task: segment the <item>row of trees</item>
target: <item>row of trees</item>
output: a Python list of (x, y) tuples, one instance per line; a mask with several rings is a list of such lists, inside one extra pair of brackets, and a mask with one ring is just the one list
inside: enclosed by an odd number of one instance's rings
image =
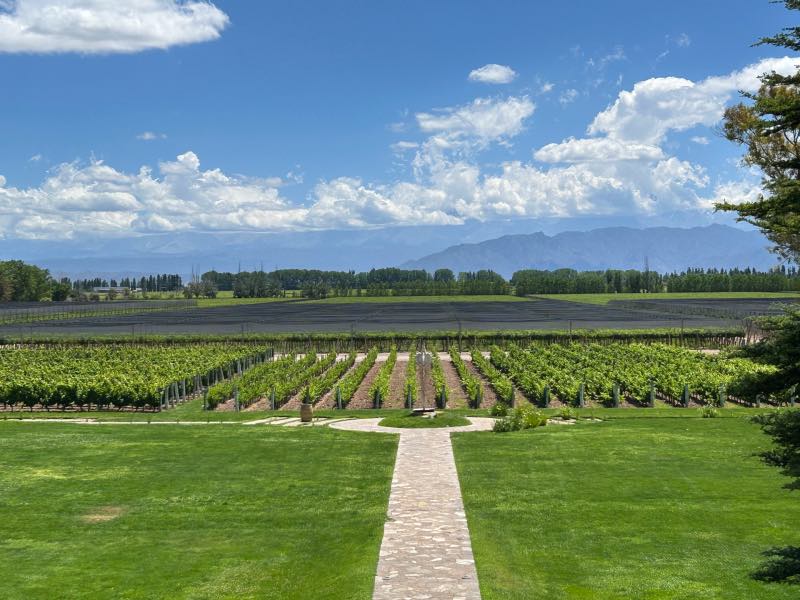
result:
[(395, 268), (384, 268), (358, 273), (354, 272), (289, 269), (267, 272), (261, 271), (236, 273), (209, 271), (202, 275), (200, 282), (221, 291), (228, 290), (233, 291), (236, 297), (276, 297), (284, 295), (287, 290), (300, 290), (304, 297), (319, 298), (335, 296), (442, 295), (467, 294), (510, 294), (510, 285), (503, 277), (492, 271), (463, 272), (456, 275), (449, 269), (440, 269), (431, 274), (423, 270), (406, 270)]
[(800, 274), (795, 267), (772, 270), (764, 273), (753, 269), (733, 269), (729, 270), (711, 269), (692, 269), (679, 273), (662, 274), (651, 271), (627, 270), (587, 271), (581, 272), (572, 269), (544, 270), (524, 270), (515, 272), (510, 282), (518, 295), (541, 294), (625, 293), (758, 291), (775, 292), (800, 290)]
[(61, 281), (70, 283), (72, 289), (77, 292), (86, 291), (90, 291), (95, 288), (106, 287), (124, 287), (132, 290), (137, 288), (147, 292), (153, 292), (162, 291), (171, 292), (183, 290), (183, 281), (181, 276), (176, 274), (158, 274), (146, 277), (136, 278), (125, 277), (118, 280), (101, 278), (78, 279), (71, 281), (67, 279)]

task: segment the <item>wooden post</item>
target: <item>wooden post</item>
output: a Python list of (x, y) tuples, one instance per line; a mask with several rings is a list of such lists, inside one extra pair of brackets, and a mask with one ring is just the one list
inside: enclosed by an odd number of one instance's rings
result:
[(549, 406), (550, 400), (550, 390), (549, 385), (545, 385), (543, 392), (543, 407), (546, 408)]
[(618, 383), (614, 383), (612, 389), (612, 402), (614, 408), (619, 408), (620, 404), (620, 391)]

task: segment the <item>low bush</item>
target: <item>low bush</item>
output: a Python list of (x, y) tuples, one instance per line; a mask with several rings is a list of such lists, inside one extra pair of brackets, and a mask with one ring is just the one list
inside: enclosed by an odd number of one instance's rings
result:
[(498, 402), (490, 408), (490, 415), (496, 417), (507, 417), (509, 408), (508, 405), (502, 402)]
[(547, 421), (547, 417), (540, 411), (531, 406), (524, 406), (512, 409), (507, 416), (496, 421), (493, 428), (494, 432), (508, 432), (534, 428), (546, 425)]
[(711, 405), (704, 405), (700, 410), (702, 418), (714, 418), (719, 416), (719, 410), (715, 407)]

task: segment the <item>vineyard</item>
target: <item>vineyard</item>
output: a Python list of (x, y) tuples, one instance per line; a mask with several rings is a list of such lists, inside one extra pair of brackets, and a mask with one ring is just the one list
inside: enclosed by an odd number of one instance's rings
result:
[(547, 407), (552, 398), (568, 405), (585, 406), (588, 401), (611, 407), (618, 407), (623, 400), (639, 406), (653, 406), (658, 398), (671, 404), (689, 406), (691, 401), (722, 406), (729, 399), (746, 403), (760, 402), (761, 398), (755, 397), (749, 384), (758, 373), (769, 372), (772, 368), (745, 359), (710, 356), (688, 349), (659, 344), (591, 345), (563, 345), (527, 350), (516, 347), (505, 350), (495, 347), (481, 370), (496, 389), (506, 389), (513, 381), (531, 402)]
[(103, 408), (164, 409), (188, 399), (220, 381), (232, 378), (272, 359), (272, 351), (253, 344), (204, 343), (187, 346), (136, 345), (68, 346), (40, 346), (0, 349), (0, 404), (5, 408), (82, 409)]
[(488, 408), (498, 402), (511, 406), (520, 401), (540, 406), (650, 407), (663, 404), (676, 406), (777, 403), (794, 400), (762, 397), (753, 382), (772, 368), (745, 359), (709, 354), (688, 348), (660, 343), (572, 343), (523, 346), (511, 343), (486, 350), (431, 352), (424, 368), (419, 366), (416, 351), (400, 352), (394, 345), (387, 354), (374, 345), (369, 351), (278, 353), (261, 345), (242, 342), (148, 345), (122, 344), (6, 347), (0, 351), (0, 404), (4, 410), (82, 410), (86, 409), (163, 410), (190, 399), (201, 399), (205, 410), (295, 410), (302, 403), (323, 404), (328, 408), (348, 408), (354, 398), (360, 398), (357, 408), (407, 407)]

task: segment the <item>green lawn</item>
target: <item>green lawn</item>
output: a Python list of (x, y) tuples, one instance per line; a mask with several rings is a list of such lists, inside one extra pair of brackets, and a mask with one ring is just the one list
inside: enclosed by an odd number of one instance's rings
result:
[(777, 299), (786, 298), (796, 300), (800, 299), (800, 293), (794, 292), (699, 292), (695, 293), (657, 293), (639, 294), (635, 293), (607, 294), (547, 294), (532, 296), (536, 298), (545, 298), (582, 303), (604, 305), (613, 300), (666, 300), (689, 299), (722, 299), (773, 298)]
[[(34, 411), (20, 410), (0, 412), (0, 422), (35, 419), (93, 419), (105, 421), (134, 421), (171, 422), (182, 421), (237, 422), (261, 419), (273, 416), (299, 416), (299, 410), (253, 411), (202, 411), (202, 399), (191, 400), (172, 409), (159, 412), (126, 412), (114, 410), (92, 411)], [(350, 410), (321, 409), (313, 411), (315, 416), (334, 418), (348, 417), (355, 418), (374, 418), (378, 417), (407, 415), (408, 411), (404, 409), (356, 409)], [(488, 409), (468, 409), (449, 409), (439, 415), (453, 415), (488, 416)]]
[[(769, 444), (757, 426), (742, 418), (620, 418), (608, 421), (549, 427), (517, 433), (454, 434), (454, 447), (484, 600), (541, 598), (556, 599), (755, 599), (764, 600), (797, 598), (798, 587), (756, 582), (748, 576), (763, 560), (759, 553), (772, 546), (800, 545), (800, 497), (782, 488), (787, 479), (752, 455)], [(636, 415), (659, 414), (637, 409)]]
[(103, 427), (0, 422), (0, 597), (8, 600), (64, 598), (185, 599), (295, 598), (370, 599), (381, 540), (397, 438), (320, 429), (218, 427)]
[(437, 428), (467, 426), (471, 423), (463, 416), (459, 414), (450, 412), (437, 412), (435, 417), (429, 418), (403, 411), (397, 414), (385, 417), (381, 421), (379, 425), (386, 427), (407, 428)]
[[(94, 419), (104, 421), (135, 421), (172, 422), (181, 421), (238, 422), (261, 419), (273, 416), (299, 416), (299, 410), (255, 411), (202, 411), (202, 401), (198, 399), (189, 401), (172, 409), (159, 412), (125, 412), (114, 410), (94, 411), (40, 411), (30, 412), (26, 410), (5, 411), (0, 413), (0, 422), (33, 419)], [(668, 406), (659, 401), (657, 408), (594, 408), (572, 409), (580, 416), (607, 420), (637, 418), (673, 418), (696, 417), (701, 414), (698, 408), (687, 409)], [(356, 409), (350, 410), (321, 409), (313, 411), (315, 416), (333, 418), (347, 417), (352, 418), (402, 417), (408, 415), (407, 409)], [(746, 408), (729, 402), (719, 412), (721, 418), (748, 416), (769, 411), (770, 407), (758, 408)], [(485, 409), (458, 408), (439, 412), (440, 416), (489, 416), (489, 411)], [(542, 411), (549, 416), (559, 415), (560, 409), (549, 408)]]

